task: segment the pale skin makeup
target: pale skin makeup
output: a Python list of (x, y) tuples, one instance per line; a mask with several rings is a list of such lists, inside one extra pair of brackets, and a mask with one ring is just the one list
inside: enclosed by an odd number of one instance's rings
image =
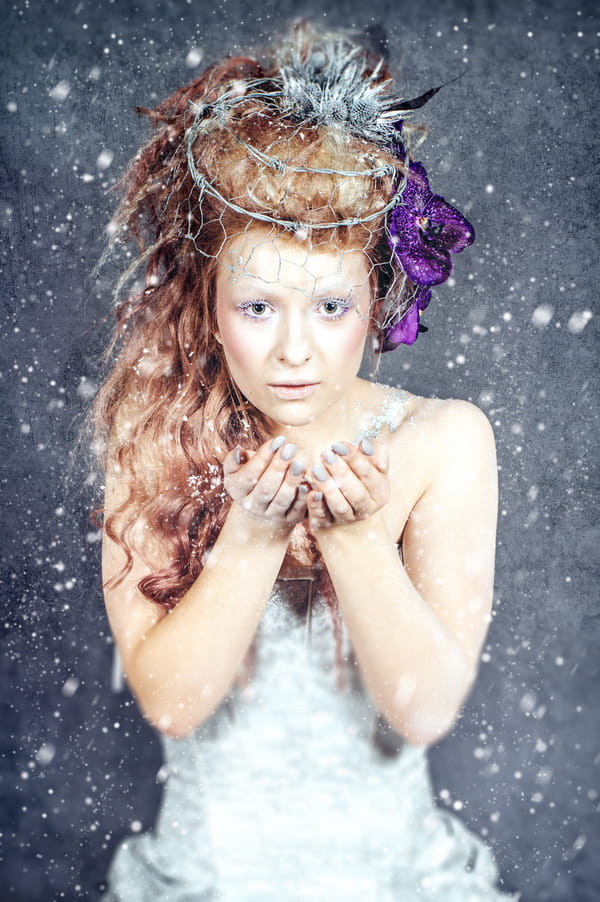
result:
[[(371, 296), (368, 259), (359, 248), (339, 252), (329, 246), (312, 248), (294, 238), (273, 235), (271, 231), (255, 228), (230, 241), (221, 256), (216, 288), (217, 339), (221, 345), (231, 378), (242, 394), (269, 419), (273, 437), (284, 462), (294, 459), (289, 477), (307, 475), (303, 482), (315, 489), (289, 512), (292, 520), (307, 508), (311, 525), (330, 523), (335, 511), (340, 522), (351, 512), (365, 517), (375, 507), (364, 491), (363, 479), (382, 504), (387, 495), (385, 481), (377, 478), (386, 465), (386, 452), (367, 443), (368, 455), (353, 448), (349, 435), (357, 432), (357, 411), (364, 388), (357, 377), (368, 333)], [(346, 495), (341, 491), (334, 494), (324, 465), (338, 462), (344, 458)], [(249, 479), (258, 479), (261, 456), (246, 471), (241, 485), (248, 491)], [(274, 470), (260, 485), (274, 487), (283, 474)], [(286, 484), (275, 503), (281, 506), (293, 497)], [(241, 490), (230, 478), (228, 488), (234, 499)], [(292, 479), (289, 489), (296, 488)]]
[[(231, 377), (246, 397), (270, 419), (274, 436), (285, 431), (298, 448), (315, 444), (327, 421), (329, 430), (346, 428), (369, 325), (371, 293), (368, 281), (368, 260), (361, 251), (310, 250), (304, 243), (252, 229), (229, 243), (221, 257), (216, 283), (217, 340), (221, 343)], [(292, 382), (317, 385), (306, 397), (284, 397), (272, 387)]]

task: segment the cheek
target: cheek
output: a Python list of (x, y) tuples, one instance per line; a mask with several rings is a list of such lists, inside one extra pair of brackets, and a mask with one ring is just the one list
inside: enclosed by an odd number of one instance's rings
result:
[(246, 323), (238, 322), (233, 323), (224, 319), (220, 326), (220, 331), (225, 359), (231, 375), (239, 386), (248, 389), (257, 378), (262, 376), (263, 367), (261, 362), (264, 350), (258, 330), (251, 332)]
[(235, 327), (235, 325), (225, 322), (221, 329), (221, 336), (226, 357), (231, 361), (244, 365), (248, 356), (249, 345), (247, 340), (244, 336), (243, 330)]
[(340, 350), (342, 354), (351, 356), (353, 357), (358, 354), (362, 354), (368, 331), (368, 321), (364, 321), (356, 316), (356, 314), (352, 314), (353, 320), (344, 332), (340, 346)]

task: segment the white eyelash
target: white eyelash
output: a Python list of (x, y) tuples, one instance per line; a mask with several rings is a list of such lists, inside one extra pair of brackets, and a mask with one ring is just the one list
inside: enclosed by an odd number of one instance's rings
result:
[[(326, 298), (319, 302), (318, 306), (332, 302), (342, 306), (339, 313), (325, 316), (324, 319), (339, 319), (353, 306), (350, 301), (340, 298)], [(267, 318), (261, 315), (256, 315), (246, 312), (253, 306), (259, 304), (269, 307), (269, 302), (261, 300), (247, 301), (238, 305), (238, 309), (246, 316), (251, 319), (255, 319)]]

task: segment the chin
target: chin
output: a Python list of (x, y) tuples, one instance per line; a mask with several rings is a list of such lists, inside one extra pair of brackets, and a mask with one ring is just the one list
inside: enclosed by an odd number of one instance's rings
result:
[(297, 427), (312, 424), (319, 415), (291, 411), (270, 411), (267, 415), (268, 417), (281, 425)]
[(301, 402), (285, 402), (275, 405), (272, 402), (268, 404), (255, 404), (262, 414), (270, 420), (283, 426), (292, 426), (296, 427), (310, 424), (323, 415), (323, 411), (315, 409)]

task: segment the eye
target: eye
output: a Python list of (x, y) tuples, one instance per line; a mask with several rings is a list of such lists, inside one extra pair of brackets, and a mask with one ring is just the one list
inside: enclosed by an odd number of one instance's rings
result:
[(238, 308), (244, 315), (251, 319), (266, 318), (265, 315), (269, 309), (269, 305), (263, 301), (248, 301), (239, 305)]
[(347, 311), (352, 306), (350, 302), (345, 300), (333, 298), (329, 298), (321, 302), (319, 306), (324, 312), (326, 314), (325, 318), (334, 319), (341, 318)]

